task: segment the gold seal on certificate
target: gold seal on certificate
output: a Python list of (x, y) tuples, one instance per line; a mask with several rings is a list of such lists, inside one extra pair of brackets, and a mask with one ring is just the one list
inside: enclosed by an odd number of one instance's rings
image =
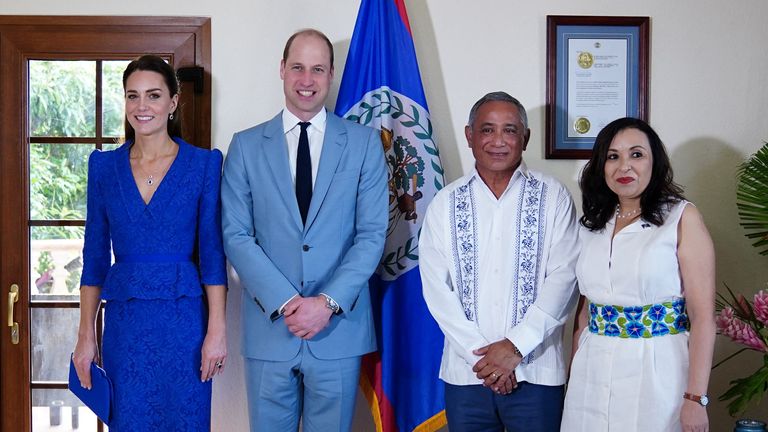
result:
[(591, 127), (591, 123), (588, 119), (584, 117), (579, 117), (574, 123), (574, 129), (577, 133), (581, 134), (585, 134), (589, 131)]
[(586, 51), (581, 51), (578, 55), (577, 61), (580, 67), (584, 69), (588, 69), (594, 64), (594, 60), (593, 56), (590, 52)]

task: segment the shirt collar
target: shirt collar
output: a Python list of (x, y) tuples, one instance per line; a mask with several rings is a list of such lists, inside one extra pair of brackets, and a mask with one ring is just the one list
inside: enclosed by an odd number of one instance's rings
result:
[[(529, 171), (525, 162), (521, 160), (520, 164), (513, 174), (507, 187), (507, 189), (515, 182), (518, 176), (522, 176), (527, 180), (530, 176)], [(477, 167), (473, 167), (472, 171), (468, 174), (464, 176), (462, 183), (465, 184), (469, 184), (475, 177), (478, 181), (482, 181), (476, 168)]]
[[(287, 133), (297, 126), (302, 120), (297, 117), (286, 108), (282, 110), (283, 132)], [(314, 117), (308, 121), (312, 123), (311, 127), (316, 129), (321, 132), (324, 132), (326, 124), (327, 114), (326, 109), (322, 108)]]

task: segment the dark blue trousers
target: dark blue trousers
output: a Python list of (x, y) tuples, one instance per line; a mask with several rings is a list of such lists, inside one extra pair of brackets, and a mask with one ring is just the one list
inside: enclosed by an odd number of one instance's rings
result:
[(549, 386), (520, 382), (516, 390), (507, 395), (498, 395), (488, 388), (478, 385), (457, 386), (445, 383), (446, 413), (450, 432), (503, 432), (506, 428), (506, 432), (559, 432), (564, 400), (564, 386)]

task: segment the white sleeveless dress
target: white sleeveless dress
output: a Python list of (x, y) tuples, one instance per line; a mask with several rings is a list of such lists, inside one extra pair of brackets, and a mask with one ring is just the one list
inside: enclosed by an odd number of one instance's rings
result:
[[(687, 382), (688, 360), (688, 333), (670, 334), (648, 338), (623, 338), (594, 334), (587, 326), (579, 337), (579, 348), (575, 355), (568, 384), (561, 431), (619, 431), (623, 432), (640, 431), (649, 432), (680, 431), (680, 411)], [(683, 292), (677, 256), (677, 229), (686, 201), (682, 201), (671, 206), (662, 225), (657, 227), (641, 218), (624, 228), (611, 240), (615, 222), (615, 216), (602, 231), (592, 232), (582, 227), (580, 233), (581, 250), (576, 269), (580, 291), (593, 303), (603, 305), (640, 306), (672, 301), (682, 297)]]

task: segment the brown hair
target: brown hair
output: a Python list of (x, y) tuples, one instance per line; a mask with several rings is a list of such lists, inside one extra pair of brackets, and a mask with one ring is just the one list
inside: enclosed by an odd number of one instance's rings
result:
[[(129, 76), (137, 71), (149, 71), (159, 73), (163, 78), (169, 90), (171, 97), (180, 93), (180, 85), (175, 71), (173, 67), (160, 57), (153, 55), (144, 55), (129, 63), (124, 72), (122, 81), (124, 90)], [(181, 121), (177, 106), (173, 114), (173, 119), (167, 119), (167, 131), (170, 137), (181, 137)], [(126, 140), (135, 140), (135, 131), (126, 118), (124, 121), (124, 131)]]

